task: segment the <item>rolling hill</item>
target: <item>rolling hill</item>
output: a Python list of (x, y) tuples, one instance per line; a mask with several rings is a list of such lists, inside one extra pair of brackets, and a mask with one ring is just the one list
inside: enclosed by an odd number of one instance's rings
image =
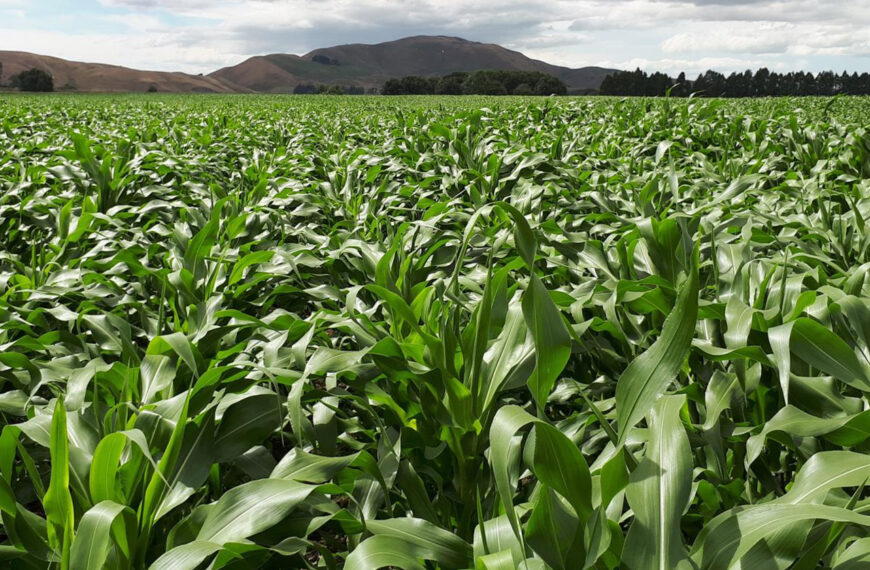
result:
[(357, 86), (366, 88), (379, 87), (388, 79), (410, 75), (440, 76), (455, 72), (491, 69), (544, 72), (558, 77), (574, 92), (598, 88), (605, 76), (617, 70), (594, 67), (574, 69), (552, 65), (526, 56), (498, 45), (475, 42), (454, 37), (436, 36), (418, 36), (377, 44), (351, 44), (318, 49), (301, 56), (286, 54), (276, 54), (253, 57), (235, 66), (224, 68), (212, 73), (211, 77), (243, 86), (255, 91), (274, 93), (291, 92), (299, 84), (333, 84)]
[(145, 71), (107, 64), (75, 62), (55, 57), (12, 51), (0, 51), (0, 62), (3, 68), (2, 82), (6, 82), (11, 76), (32, 68), (38, 68), (48, 72), (54, 77), (55, 90), (67, 90), (85, 92), (145, 92), (152, 86), (161, 92), (220, 93), (245, 92), (250, 90), (242, 86), (231, 84), (224, 80), (208, 76), (199, 76), (176, 72)]
[(174, 72), (144, 71), (108, 64), (75, 62), (55, 57), (12, 51), (0, 51), (3, 75), (0, 81), (6, 82), (13, 75), (31, 68), (39, 68), (53, 74), (55, 90), (91, 92), (143, 92), (152, 87), (162, 92), (217, 93), (292, 93), (298, 85), (336, 85), (361, 87), (366, 89), (380, 88), (387, 79), (410, 75), (441, 76), (454, 72), (484, 70), (538, 71), (559, 77), (574, 93), (598, 88), (605, 76), (618, 70), (593, 67), (574, 69), (552, 65), (500, 46), (444, 36), (417, 36), (378, 44), (350, 44), (318, 49), (304, 55), (276, 54), (253, 57), (235, 66), (223, 68), (205, 76)]

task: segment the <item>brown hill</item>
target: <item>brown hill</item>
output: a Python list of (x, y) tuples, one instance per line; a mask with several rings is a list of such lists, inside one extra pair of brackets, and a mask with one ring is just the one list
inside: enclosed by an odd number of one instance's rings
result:
[(350, 44), (315, 50), (305, 55), (276, 54), (253, 57), (235, 66), (224, 68), (206, 76), (174, 72), (145, 71), (107, 64), (74, 62), (54, 57), (22, 52), (0, 51), (0, 61), (3, 67), (0, 83), (6, 83), (11, 76), (32, 68), (39, 68), (53, 74), (55, 89), (88, 92), (143, 92), (152, 87), (161, 92), (222, 93), (245, 92), (290, 93), (299, 85), (333, 85), (380, 88), (387, 79), (410, 75), (440, 76), (459, 71), (493, 70), (538, 71), (559, 77), (573, 93), (598, 88), (605, 77), (616, 70), (597, 67), (587, 67), (576, 69), (551, 65), (497, 45), (469, 41), (460, 38), (440, 36), (418, 36), (377, 44)]
[(388, 79), (410, 75), (431, 76), (442, 76), (453, 72), (491, 69), (544, 72), (558, 77), (574, 92), (598, 88), (605, 76), (617, 70), (595, 67), (574, 69), (551, 65), (497, 45), (469, 41), (460, 38), (440, 36), (417, 36), (373, 45), (353, 44), (318, 49), (302, 56), (279, 54), (253, 57), (235, 66), (221, 69), (211, 74), (213, 78), (243, 86), (255, 91), (275, 93), (292, 92), (296, 86), (303, 84), (331, 84), (375, 88), (380, 87)]
[(40, 68), (52, 74), (56, 90), (70, 90), (88, 92), (145, 92), (152, 86), (161, 92), (229, 93), (250, 91), (246, 88), (211, 76), (198, 76), (177, 72), (142, 71), (119, 66), (103, 64), (75, 62), (54, 57), (38, 55), (24, 52), (0, 51), (0, 61), (3, 75), (0, 81), (6, 84), (11, 76), (32, 68)]

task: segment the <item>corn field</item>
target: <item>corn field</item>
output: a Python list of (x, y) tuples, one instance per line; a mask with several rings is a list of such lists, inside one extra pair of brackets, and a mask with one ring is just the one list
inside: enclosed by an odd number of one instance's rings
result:
[(863, 98), (757, 100), (215, 97), (5, 96), (0, 104), (0, 567), (14, 569), (517, 569), (858, 569), (870, 567), (870, 234), (870, 104)]

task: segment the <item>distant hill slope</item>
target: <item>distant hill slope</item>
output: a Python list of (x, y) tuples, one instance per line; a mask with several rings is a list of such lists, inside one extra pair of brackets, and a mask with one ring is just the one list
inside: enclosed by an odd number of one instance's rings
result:
[(351, 44), (318, 49), (304, 55), (276, 54), (253, 57), (237, 65), (221, 69), (205, 76), (174, 72), (145, 71), (107, 64), (74, 62), (55, 57), (12, 51), (0, 51), (0, 61), (3, 65), (1, 82), (6, 83), (11, 76), (32, 68), (40, 68), (52, 74), (56, 90), (66, 90), (90, 92), (145, 92), (152, 86), (161, 92), (237, 93), (242, 92), (291, 93), (299, 85), (335, 85), (380, 88), (387, 79), (410, 75), (439, 76), (461, 71), (492, 70), (536, 71), (556, 76), (568, 86), (569, 93), (599, 88), (604, 77), (618, 70), (593, 67), (574, 69), (549, 64), (497, 45), (475, 42), (453, 37), (437, 36), (417, 36), (378, 44)]
[(75, 62), (53, 57), (23, 52), (0, 51), (0, 63), (2, 63), (2, 82), (6, 84), (11, 76), (32, 68), (40, 68), (52, 74), (56, 91), (64, 89), (89, 92), (146, 92), (152, 85), (160, 92), (224, 93), (250, 91), (245, 87), (232, 84), (218, 78), (207, 76), (198, 76), (177, 72), (142, 71), (119, 66), (103, 64)]
[(544, 72), (560, 78), (573, 91), (598, 89), (605, 76), (618, 70), (595, 67), (587, 67), (576, 69), (551, 65), (497, 45), (475, 42), (453, 37), (437, 36), (417, 36), (373, 45), (353, 44), (318, 49), (302, 56), (279, 54), (253, 57), (235, 66), (224, 68), (212, 73), (210, 77), (249, 88), (254, 91), (274, 93), (291, 92), (299, 84), (333, 84), (357, 86), (366, 88), (381, 87), (387, 79), (411, 75), (440, 76), (455, 72), (491, 69)]

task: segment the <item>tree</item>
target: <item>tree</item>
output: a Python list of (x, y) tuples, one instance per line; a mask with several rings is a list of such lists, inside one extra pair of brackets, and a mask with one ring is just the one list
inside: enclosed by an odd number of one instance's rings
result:
[(384, 90), (384, 94), (393, 95), (420, 95), (433, 94), (435, 91), (436, 80), (418, 76), (407, 76), (397, 80), (389, 80), (385, 83)]
[(726, 80), (726, 96), (731, 97), (744, 97), (748, 94), (751, 82), (751, 71), (747, 82), (746, 77), (743, 73), (737, 73), (735, 72), (730, 74)]
[(457, 72), (441, 77), (429, 77), (409, 76), (385, 81), (381, 94), (388, 95), (438, 94), (443, 95), (497, 95), (520, 94), (532, 95), (567, 94), (567, 87), (558, 79), (540, 72), (500, 70), (483, 70), (472, 73)]
[(691, 91), (698, 96), (709, 96), (710, 85), (708, 84), (706, 76), (704, 74), (700, 74), (694, 82), (693, 82)]
[(434, 94), (437, 82), (438, 79), (415, 76), (408, 76), (401, 80), (403, 88), (406, 94), (419, 95), (427, 95)]
[(315, 94), (319, 91), (315, 84), (299, 84), (294, 87), (293, 94)]
[(616, 79), (616, 74), (610, 74), (605, 76), (599, 88), (599, 93), (602, 95), (616, 95), (618, 87)]
[(53, 79), (51, 75), (45, 71), (37, 68), (33, 68), (17, 75), (17, 84), (22, 91), (35, 92), (50, 92), (54, 90)]
[(635, 71), (628, 74), (627, 79), (629, 94), (638, 96), (645, 95), (647, 90), (646, 84), (649, 78), (647, 74), (638, 67)]
[(464, 83), (464, 93), (468, 95), (507, 95), (508, 93), (504, 85), (490, 72), (483, 71), (479, 71), (470, 75)]
[(333, 59), (321, 54), (319, 54), (312, 57), (312, 61), (323, 65), (327, 65), (338, 66), (340, 62), (336, 59)]
[(816, 76), (817, 88), (817, 93), (820, 95), (835, 95), (838, 91), (836, 83), (837, 81), (835, 75), (830, 71), (822, 71)]
[(532, 86), (527, 83), (521, 83), (514, 88), (512, 92), (513, 95), (527, 96), (535, 94), (533, 89)]
[(760, 68), (755, 74), (752, 81), (752, 96), (759, 97), (768, 95), (768, 85), (770, 78), (770, 71), (766, 68)]
[(320, 85), (318, 88), (318, 94), (335, 95), (342, 95), (346, 93), (343, 87), (339, 85)]
[(400, 95), (404, 94), (401, 81), (398, 79), (388, 79), (385, 83), (381, 92), (384, 95)]
[(534, 93), (537, 95), (567, 95), (567, 88), (563, 82), (557, 78), (552, 76), (544, 76), (538, 80), (534, 88)]
[[(694, 81), (687, 81), (684, 72), (680, 74), (670, 95), (677, 97), (687, 96), (693, 93), (702, 97), (726, 97), (730, 98), (747, 97), (807, 96), (828, 96), (843, 93), (858, 95), (870, 95), (870, 73), (860, 74), (854, 72), (850, 75), (847, 71), (837, 74), (831, 71), (823, 71), (815, 75), (803, 71), (783, 73), (772, 72), (766, 68), (761, 68), (754, 73), (750, 70), (732, 73), (726, 78), (723, 74), (710, 70), (702, 74)], [(646, 95), (661, 96), (664, 74), (654, 73), (649, 76), (638, 68), (635, 72), (624, 71), (613, 73), (604, 78), (599, 91), (603, 95), (626, 95), (631, 96)]]
[(463, 85), (468, 75), (467, 73), (461, 72), (446, 75), (438, 80), (435, 87), (435, 94), (446, 95), (461, 95), (463, 92)]
[(664, 96), (673, 81), (666, 75), (660, 72), (655, 72), (650, 75), (646, 83), (646, 87), (644, 91), (644, 95), (655, 96)]
[(672, 85), (671, 92), (671, 96), (676, 97), (686, 97), (690, 93), (688, 81), (684, 72), (681, 72), (675, 81)]
[(721, 97), (725, 95), (726, 87), (726, 77), (721, 73), (710, 70), (705, 73), (709, 86), (710, 97)]

